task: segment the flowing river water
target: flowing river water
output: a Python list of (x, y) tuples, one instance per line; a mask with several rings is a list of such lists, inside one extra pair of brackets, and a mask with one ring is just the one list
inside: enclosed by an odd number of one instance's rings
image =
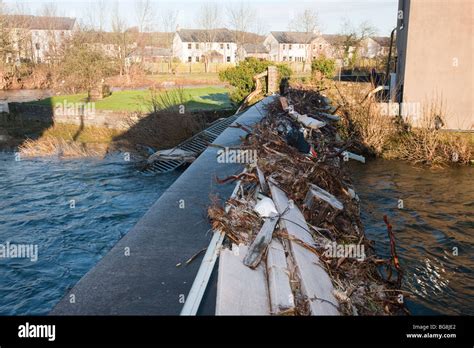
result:
[[(38, 246), (38, 259), (0, 258), (0, 315), (47, 314), (68, 290), (104, 256), (112, 247), (139, 219), (159, 196), (170, 186), (180, 173), (148, 177), (141, 174), (128, 162), (118, 155), (104, 160), (88, 159), (60, 160), (56, 159), (32, 159), (15, 161), (13, 154), (0, 153), (0, 243), (32, 244)], [(437, 170), (415, 168), (405, 163), (377, 160), (364, 165), (350, 163), (356, 190), (362, 201), (362, 218), (369, 238), (374, 240), (377, 254), (382, 257), (389, 257), (389, 245), (383, 215), (387, 213), (394, 228), (399, 256), (405, 271), (404, 288), (414, 294), (406, 303), (412, 314), (474, 314), (474, 259), (474, 167)], [(398, 208), (399, 199), (403, 200), (403, 209)]]
[(375, 241), (375, 249), (378, 255), (387, 258), (391, 255), (386, 226), (383, 220), (384, 213), (388, 216), (395, 235), (398, 255), (405, 274), (402, 287), (413, 294), (406, 302), (408, 308), (413, 315), (429, 315), (433, 314), (456, 315), (474, 315), (474, 167), (451, 168), (434, 170), (410, 166), (403, 162), (378, 160), (364, 164), (351, 164), (355, 188), (361, 200), (362, 218), (368, 238)]
[(0, 153), (0, 245), (12, 244), (37, 245), (38, 249), (37, 261), (24, 258), (0, 258), (0, 315), (47, 314), (68, 290), (103, 257), (122, 236), (128, 232), (139, 219), (180, 174), (176, 172), (159, 176), (147, 177), (137, 171), (130, 162), (125, 162), (122, 156), (118, 155), (105, 160), (87, 159), (62, 160), (56, 159), (26, 159), (16, 162), (12, 154)]

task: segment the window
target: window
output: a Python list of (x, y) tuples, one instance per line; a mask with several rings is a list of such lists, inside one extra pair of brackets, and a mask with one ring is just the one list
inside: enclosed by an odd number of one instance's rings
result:
[(188, 43), (188, 49), (192, 49), (192, 44), (190, 43)]
[(230, 45), (231, 44), (227, 43), (227, 49), (230, 49)]
[(292, 45), (290, 43), (289, 45), (289, 50), (293, 49), (292, 48)]
[(319, 44), (319, 49), (322, 50), (322, 44)]
[(199, 62), (199, 56), (196, 56), (195, 59), (196, 62)]
[(188, 62), (192, 62), (192, 57), (190, 56), (188, 56)]
[(284, 43), (282, 46), (283, 51), (284, 50), (286, 49), (286, 45)]
[(231, 57), (229, 56), (228, 55), (226, 61), (229, 62), (231, 61)]
[(286, 61), (287, 59), (287, 57), (285, 56), (283, 56), (283, 61)]
[(40, 44), (38, 43), (35, 44), (36, 50), (40, 50)]
[(222, 42), (220, 45), (220, 49), (224, 49), (224, 45)]
[(316, 45), (314, 43), (313, 48), (314, 51), (316, 49)]
[(292, 58), (294, 57), (290, 56), (289, 59), (289, 61), (292, 61)]
[(197, 49), (201, 48), (198, 46), (200, 46), (199, 43), (196, 43), (195, 46), (196, 50)]

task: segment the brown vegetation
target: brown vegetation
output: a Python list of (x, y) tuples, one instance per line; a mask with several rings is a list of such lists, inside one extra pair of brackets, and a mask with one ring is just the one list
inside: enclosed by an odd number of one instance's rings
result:
[(421, 109), (420, 119), (414, 127), (409, 121), (398, 116), (391, 116), (385, 115), (373, 95), (369, 95), (370, 84), (361, 89), (361, 84), (352, 84), (348, 83), (342, 84), (334, 83), (330, 93), (336, 105), (340, 105), (338, 113), (343, 116), (341, 131), (344, 137), (354, 139), (358, 151), (363, 151), (368, 154), (389, 159), (399, 159), (408, 161), (415, 164), (422, 164), (432, 166), (444, 166), (456, 164), (469, 164), (472, 154), (473, 148), (468, 138), (456, 133), (450, 133), (437, 129), (436, 124), (443, 112), (442, 103), (433, 100), (429, 105), (424, 105)]

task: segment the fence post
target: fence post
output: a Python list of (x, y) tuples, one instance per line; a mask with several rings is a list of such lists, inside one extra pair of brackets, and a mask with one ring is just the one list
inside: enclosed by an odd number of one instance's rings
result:
[(278, 71), (276, 66), (268, 66), (267, 71), (267, 94), (271, 94), (278, 91), (279, 87), (278, 78)]

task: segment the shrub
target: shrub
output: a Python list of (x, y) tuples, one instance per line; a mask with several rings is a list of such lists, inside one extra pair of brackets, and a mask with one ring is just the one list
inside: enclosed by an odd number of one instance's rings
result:
[(268, 66), (273, 65), (277, 66), (280, 79), (290, 77), (292, 72), (290, 68), (286, 65), (280, 64), (275, 64), (272, 62), (259, 60), (255, 58), (249, 58), (239, 63), (237, 66), (228, 68), (219, 73), (219, 77), (222, 81), (226, 81), (235, 88), (230, 95), (231, 100), (236, 103), (239, 103), (245, 99), (245, 97), (253, 91), (255, 87), (255, 83), (252, 77), (266, 70)]
[(311, 68), (312, 73), (313, 77), (316, 75), (320, 75), (320, 77), (331, 79), (334, 75), (336, 70), (336, 64), (335, 60), (330, 58), (326, 58), (326, 57), (322, 55), (312, 61)]

